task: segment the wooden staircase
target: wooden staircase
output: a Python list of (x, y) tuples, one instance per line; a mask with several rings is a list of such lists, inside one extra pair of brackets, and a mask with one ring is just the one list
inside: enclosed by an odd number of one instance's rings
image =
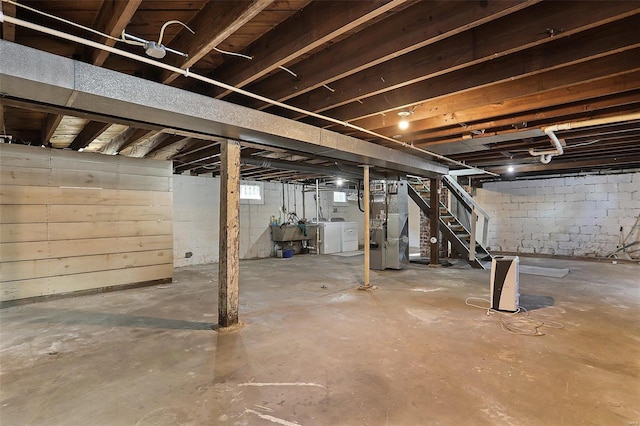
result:
[[(454, 213), (450, 211), (443, 203), (439, 201), (439, 229), (444, 239), (451, 243), (453, 249), (464, 258), (473, 268), (484, 269), (490, 269), (492, 256), (482, 243), (478, 242), (475, 236), (475, 227), (474, 223), (477, 219), (475, 201), (470, 201), (468, 196), (460, 186), (445, 177), (442, 181), (463, 207), (468, 210), (471, 216), (472, 229), (468, 229)], [(430, 200), (430, 188), (421, 178), (413, 176), (407, 176), (409, 195), (425, 214), (430, 215), (431, 211)], [(485, 217), (485, 233), (488, 220), (486, 213), (482, 211)], [(472, 236), (475, 241), (471, 244)]]

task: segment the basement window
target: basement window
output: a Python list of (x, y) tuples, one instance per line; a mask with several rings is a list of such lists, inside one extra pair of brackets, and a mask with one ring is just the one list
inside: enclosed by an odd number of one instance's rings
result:
[(240, 188), (240, 199), (242, 204), (264, 204), (263, 197), (264, 187), (261, 182), (253, 182), (251, 183), (241, 183)]
[(346, 203), (347, 201), (347, 194), (344, 192), (333, 191), (333, 199), (334, 203)]

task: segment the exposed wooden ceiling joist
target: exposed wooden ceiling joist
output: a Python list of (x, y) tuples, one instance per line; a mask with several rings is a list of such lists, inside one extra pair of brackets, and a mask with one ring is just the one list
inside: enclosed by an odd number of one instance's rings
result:
[[(282, 24), (287, 27), (281, 32), (268, 33), (246, 52), (254, 58), (250, 61), (236, 63), (219, 71), (217, 78), (226, 83), (238, 87), (242, 87), (260, 79), (280, 66), (285, 66), (290, 62), (334, 39), (403, 4), (407, 0), (386, 0), (388, 1), (352, 2), (328, 1), (314, 2), (300, 12), (295, 18)], [(220, 98), (228, 95), (230, 91), (218, 91), (216, 97)]]
[[(9, 22), (3, 21), (2, 26), (2, 37), (3, 39), (11, 42), (15, 41), (15, 25)], [(0, 12), (7, 16), (16, 17), (16, 6), (12, 4), (4, 2), (0, 2)]]
[(479, 121), (457, 124), (436, 130), (421, 130), (404, 134), (403, 139), (412, 141), (416, 145), (425, 147), (442, 143), (452, 137), (460, 138), (464, 135), (471, 135), (475, 132), (485, 133), (485, 129), (496, 129), (517, 132), (519, 128), (550, 125), (558, 120), (566, 122), (592, 118), (594, 111), (612, 111), (612, 114), (619, 115), (622, 107), (626, 110), (629, 104), (638, 103), (640, 106), (640, 93), (634, 90), (617, 95), (605, 96), (601, 98), (542, 109), (532, 112), (528, 112), (500, 117), (489, 121)]
[(157, 132), (153, 130), (141, 129), (130, 127), (118, 135), (114, 138), (99, 151), (105, 154), (112, 155), (117, 153), (142, 139), (148, 138)]
[[(103, 52), (83, 50), (81, 46), (18, 27), (12, 33), (16, 42), (69, 57), (83, 57), (88, 62), (212, 96), (224, 96), (227, 101), (333, 130), (400, 151), (416, 153), (412, 146), (445, 153), (457, 160), (499, 171), (515, 158), (522, 163), (521, 173), (539, 174), (592, 169), (639, 167), (637, 148), (640, 137), (640, 123), (630, 122), (559, 134), (573, 145), (547, 165), (528, 155), (528, 149), (549, 147), (548, 138), (538, 135), (544, 126), (627, 114), (640, 108), (640, 6), (637, 1), (469, 1), (464, 4), (454, 1), (379, 0), (375, 1), (252, 0), (232, 2), (204, 1), (91, 1), (59, 0), (52, 2), (24, 0), (25, 4), (117, 36), (122, 30), (155, 41), (165, 21), (178, 18), (196, 30), (195, 36), (179, 26), (168, 26), (163, 44), (191, 55), (188, 60), (170, 53), (162, 61), (297, 107), (347, 121), (401, 142), (391, 141), (218, 89)], [(49, 143), (63, 114), (89, 120), (79, 138), (100, 127), (100, 122), (132, 126), (102, 147), (103, 152), (138, 157), (175, 159), (176, 170), (207, 174), (216, 173), (216, 146), (209, 146), (217, 133), (202, 135), (119, 118), (110, 123), (113, 118), (3, 98), (6, 131), (27, 143)], [(311, 159), (290, 147), (253, 150), (254, 157), (328, 166), (322, 157)], [(255, 179), (307, 179), (318, 174), (243, 166), (243, 176)], [(12, 15), (66, 31), (70, 28), (18, 8)], [(411, 111), (409, 128), (403, 131), (397, 127), (399, 110)], [(216, 47), (253, 56), (252, 61), (214, 51)], [(141, 48), (122, 45), (124, 49), (143, 54)], [(522, 130), (538, 130), (533, 137)], [(292, 70), (295, 77), (279, 66)], [(2, 3), (7, 17), (7, 3)]]
[(75, 150), (83, 149), (87, 147), (94, 139), (107, 129), (112, 124), (93, 121), (86, 124), (84, 128), (78, 134), (69, 146), (70, 149)]
[[(389, 85), (401, 68), (393, 67), (392, 72), (388, 70), (380, 72), (378, 79), (370, 80), (368, 76), (353, 78), (355, 85), (345, 79), (356, 74), (360, 77), (363, 71), (413, 52), (438, 41), (463, 33), (474, 27), (491, 21), (521, 9), (536, 1), (496, 2), (485, 4), (473, 2), (462, 8), (451, 2), (420, 2), (399, 12), (375, 25), (367, 28), (295, 65), (295, 69), (301, 78), (294, 78), (286, 73), (277, 73), (257, 84), (251, 86), (251, 90), (257, 93), (269, 93), (271, 98), (282, 102), (339, 80), (333, 88), (337, 91), (331, 96), (324, 87), (320, 92), (330, 97), (344, 93), (343, 87), (350, 87), (359, 94), (352, 97), (353, 102), (362, 95), (363, 80), (367, 80), (367, 87), (371, 84)], [(262, 109), (268, 106), (256, 101), (244, 102), (251, 107)], [(314, 112), (321, 112), (323, 108), (314, 108)], [(388, 84), (383, 82), (385, 76), (389, 80)], [(355, 56), (353, 52), (362, 52)], [(302, 105), (294, 101), (293, 105)], [(369, 47), (376, 46), (375, 50)]]
[[(103, 3), (93, 28), (110, 36), (118, 38), (126, 27), (134, 15), (136, 11), (142, 2), (142, 0), (130, 0), (124, 1), (106, 0)], [(97, 66), (101, 66), (108, 57), (109, 52), (105, 50), (93, 50), (91, 58), (91, 63)], [(115, 39), (107, 39), (100, 41), (109, 46), (115, 46)]]
[[(629, 49), (640, 42), (637, 29), (640, 24), (640, 16), (636, 15), (620, 22), (594, 27), (593, 21), (578, 18), (585, 14), (584, 5), (570, 3), (557, 12), (559, 22), (576, 11), (576, 19), (570, 21), (573, 27), (558, 36), (551, 37), (540, 30), (550, 18), (541, 10), (541, 15), (530, 15), (528, 10), (526, 16), (509, 16), (485, 26), (452, 37), (403, 57), (397, 58), (335, 83), (332, 87), (336, 92), (315, 91), (302, 98), (293, 99), (291, 103), (301, 108), (318, 112), (330, 110), (329, 115), (343, 118), (348, 116), (335, 108), (351, 109), (348, 105), (362, 100), (370, 111), (383, 112), (389, 109), (389, 101), (396, 106), (398, 102), (409, 103), (403, 100), (401, 89), (408, 86), (407, 90), (427, 85), (440, 88), (440, 93), (433, 93), (431, 97), (479, 86), (502, 79), (517, 77), (562, 65), (585, 61), (600, 55), (615, 53), (619, 49)], [(530, 25), (514, 27), (512, 35), (499, 30), (505, 27), (504, 20), (514, 19)], [(608, 13), (599, 22), (608, 22)], [(353, 113), (354, 118), (364, 113)], [(482, 44), (475, 43), (479, 39), (483, 40)], [(450, 81), (457, 85), (444, 84)], [(576, 34), (578, 30), (586, 32)]]
[[(185, 31), (181, 32), (172, 44), (172, 48), (188, 54), (188, 59), (184, 60), (180, 57), (174, 56), (171, 63), (175, 66), (184, 69), (188, 69), (199, 61), (225, 40), (254, 18), (259, 13), (272, 4), (274, 0), (256, 0), (251, 2), (233, 1), (230, 7), (221, 8), (220, 2), (209, 2), (190, 24), (190, 28), (194, 31), (195, 35)], [(159, 80), (166, 84), (170, 83), (180, 75), (165, 70)]]
[[(437, 89), (427, 88), (418, 93), (411, 93), (407, 91), (404, 95), (424, 100), (414, 112), (412, 128), (423, 129), (428, 127), (421, 120), (440, 117), (443, 125), (470, 122), (472, 117), (505, 115), (579, 101), (605, 95), (639, 88), (640, 82), (637, 78), (640, 67), (640, 62), (635, 69), (624, 61), (637, 61), (638, 49), (603, 58), (583, 64), (579, 64), (511, 81), (503, 81), (499, 83), (436, 98), (429, 98), (424, 92)], [(354, 124), (386, 134), (396, 134), (399, 118), (396, 114), (390, 113), (385, 116), (379, 114), (356, 120)], [(442, 117), (447, 117), (448, 121), (442, 122)], [(464, 113), (472, 109), (474, 113)]]

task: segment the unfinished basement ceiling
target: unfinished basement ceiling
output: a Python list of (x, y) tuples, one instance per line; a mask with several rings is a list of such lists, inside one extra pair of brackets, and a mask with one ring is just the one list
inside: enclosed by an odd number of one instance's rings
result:
[[(179, 19), (195, 31), (195, 35), (176, 23), (166, 27), (162, 41), (165, 47), (189, 54), (189, 58), (168, 52), (161, 61), (303, 110), (337, 119), (374, 132), (377, 136), (264, 102), (164, 70), (4, 22), (1, 35), (6, 40), (332, 130), (432, 160), (442, 161), (415, 147), (502, 175), (512, 165), (517, 176), (582, 172), (621, 171), (640, 168), (640, 4), (636, 1), (420, 1), (406, 0), (368, 1), (180, 1), (22, 0), (22, 4), (119, 38), (122, 32), (156, 42), (164, 22)], [(123, 155), (173, 160), (175, 173), (218, 174), (220, 141), (175, 135), (163, 129), (141, 129), (16, 99), (2, 98), (1, 115), (4, 134), (11, 136), (12, 142)], [(309, 181), (333, 177), (354, 165), (305, 154), (244, 143), (242, 177), (257, 180)], [(144, 55), (143, 47), (106, 39), (5, 1), (1, 2), (4, 14)], [(557, 125), (556, 135), (564, 153), (552, 155), (545, 164), (543, 156), (530, 153), (558, 152), (549, 135), (542, 130)], [(404, 131), (397, 126), (402, 118), (410, 123)], [(453, 171), (461, 166), (444, 162)]]

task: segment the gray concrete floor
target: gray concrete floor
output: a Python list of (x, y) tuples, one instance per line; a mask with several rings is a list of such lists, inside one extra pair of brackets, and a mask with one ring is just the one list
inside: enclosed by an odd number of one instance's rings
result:
[(565, 328), (539, 327), (539, 337), (511, 334), (501, 328), (501, 319), (531, 330), (532, 323), (465, 305), (467, 296), (488, 297), (490, 273), (459, 266), (437, 269), (416, 265), (401, 271), (371, 272), (375, 291), (356, 291), (361, 276), (362, 255), (351, 257), (300, 255), (292, 258), (245, 261), (241, 263), (241, 319), (245, 326), (234, 331), (214, 332), (209, 327), (216, 322), (216, 264), (176, 269), (174, 284), (13, 307), (0, 310), (0, 423), (4, 425), (271, 425), (579, 425), (638, 425), (640, 405), (639, 265), (521, 258), (521, 264), (571, 269), (564, 279), (520, 274), (522, 304), (530, 309), (530, 318)]

